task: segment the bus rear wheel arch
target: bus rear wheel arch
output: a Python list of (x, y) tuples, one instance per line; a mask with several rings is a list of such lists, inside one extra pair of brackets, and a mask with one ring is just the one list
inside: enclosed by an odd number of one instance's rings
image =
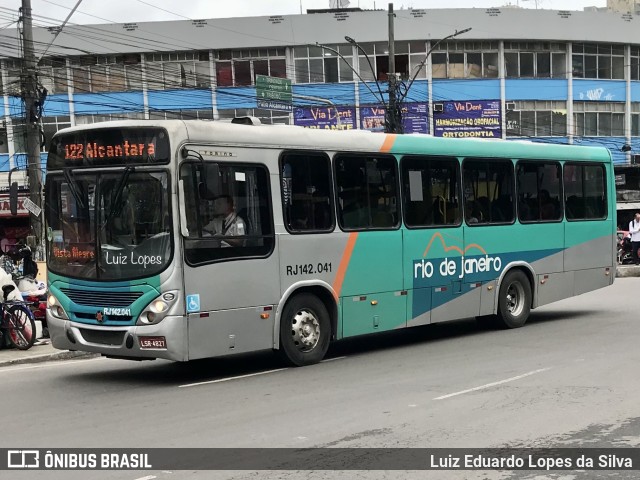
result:
[(297, 366), (303, 366), (318, 363), (323, 359), (328, 349), (332, 334), (331, 320), (325, 303), (312, 293), (296, 293), (287, 301), (280, 319), (280, 348), (279, 353), (287, 363)]

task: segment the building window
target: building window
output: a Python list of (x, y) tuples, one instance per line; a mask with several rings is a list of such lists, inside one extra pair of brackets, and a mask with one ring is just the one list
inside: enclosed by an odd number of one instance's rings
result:
[(49, 146), (51, 142), (52, 137), (58, 130), (69, 127), (71, 126), (70, 117), (68, 116), (55, 116), (51, 117), (42, 117), (42, 126), (44, 137), (44, 144), (42, 147), (42, 151), (48, 151)]
[(211, 83), (208, 51), (190, 52), (154, 53), (145, 54), (145, 68), (148, 90), (163, 90), (187, 88), (210, 88)]
[(634, 101), (631, 105), (631, 136), (640, 136), (640, 103)]
[[(142, 90), (142, 75), (140, 55), (134, 54), (127, 55), (107, 56), (89, 56), (72, 58), (70, 62), (73, 81), (73, 89), (77, 93)], [(66, 80), (66, 70), (63, 76)]]
[(554, 43), (507, 42), (504, 43), (505, 72), (505, 76), (509, 78), (562, 78), (566, 77), (566, 56), (564, 44)]
[(567, 123), (566, 102), (560, 101), (520, 101), (507, 103), (514, 103), (515, 109), (506, 111), (507, 137), (530, 137), (559, 136), (563, 137), (567, 135)]
[(573, 76), (578, 78), (619, 79), (624, 79), (624, 46), (612, 44), (587, 44), (575, 43), (573, 46), (572, 64)]
[(222, 120), (226, 119), (230, 120), (237, 117), (251, 116), (256, 117), (264, 124), (271, 124), (290, 125), (290, 117), (288, 113), (279, 111), (259, 109), (237, 109), (219, 110), (219, 119)]
[[(384, 42), (377, 43), (365, 43), (361, 44), (362, 50), (357, 49), (358, 55), (358, 63), (360, 76), (366, 81), (387, 81), (389, 69), (388, 43)], [(419, 72), (418, 68), (425, 59), (426, 53), (426, 46), (424, 41), (413, 41), (409, 42), (395, 42), (395, 69), (397, 74), (403, 79), (413, 78), (418, 73), (417, 78), (426, 78), (426, 69), (422, 68)], [(371, 65), (367, 60), (368, 55)], [(366, 57), (362, 51), (367, 53)]]
[(200, 110), (157, 111), (149, 111), (149, 119), (152, 120), (178, 119), (187, 120), (193, 120), (197, 119), (202, 120), (213, 120), (213, 113), (212, 109), (204, 109)]
[(630, 70), (631, 74), (630, 76), (631, 80), (640, 80), (640, 47), (636, 46), (632, 46), (630, 50)]
[(285, 52), (284, 48), (266, 48), (264, 49), (238, 50), (221, 50), (216, 52), (216, 81), (218, 87), (239, 86), (249, 86), (255, 84), (255, 79), (256, 75), (262, 75), (282, 78), (286, 78), (286, 67)]
[(620, 137), (625, 135), (624, 124), (624, 103), (618, 102), (574, 102), (574, 116), (575, 130), (574, 135), (579, 136), (616, 136)]
[(327, 83), (348, 82), (353, 81), (353, 47), (349, 44), (345, 45), (328, 45), (330, 48), (339, 52), (342, 58), (334, 52), (330, 50), (315, 46), (298, 46), (293, 49), (296, 83)]
[(38, 68), (38, 80), (42, 85), (47, 90), (49, 94), (56, 94), (67, 93), (68, 89), (68, 83), (66, 61), (64, 58), (56, 57), (42, 59), (39, 63)]
[(450, 41), (437, 46), (435, 51), (431, 54), (433, 78), (498, 78), (498, 47), (497, 42), (480, 42)]

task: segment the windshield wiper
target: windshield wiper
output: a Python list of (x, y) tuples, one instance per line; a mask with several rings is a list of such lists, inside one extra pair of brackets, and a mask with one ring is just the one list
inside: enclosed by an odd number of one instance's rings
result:
[(115, 195), (112, 199), (111, 206), (108, 213), (105, 217), (103, 223), (102, 223), (98, 232), (98, 236), (99, 236), (113, 216), (121, 210), (120, 202), (123, 191), (126, 184), (131, 173), (135, 170), (135, 166), (127, 165), (125, 169), (118, 182), (116, 189)]
[(73, 196), (76, 201), (82, 209), (87, 208), (82, 197), (78, 191), (77, 185), (71, 174), (71, 168), (67, 168), (62, 170), (66, 181)]

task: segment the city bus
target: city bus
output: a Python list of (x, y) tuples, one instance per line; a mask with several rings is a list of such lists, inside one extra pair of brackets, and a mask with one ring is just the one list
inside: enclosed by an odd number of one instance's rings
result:
[(63, 129), (53, 137), (48, 156), (45, 197), (47, 259), (49, 292), (47, 318), (54, 348), (95, 352), (111, 358), (189, 360), (269, 349), (277, 350), (290, 364), (301, 366), (322, 361), (332, 340), (471, 317), (505, 328), (522, 327), (534, 308), (613, 284), (615, 273), (615, 189), (611, 154), (603, 148), (495, 140), (435, 138), (431, 136), (316, 130), (293, 126), (258, 125), (258, 120), (238, 121), (118, 121)]

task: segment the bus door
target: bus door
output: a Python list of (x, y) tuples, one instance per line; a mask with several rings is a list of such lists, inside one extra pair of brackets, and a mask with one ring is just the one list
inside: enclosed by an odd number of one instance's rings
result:
[(179, 184), (180, 224), (184, 250), (184, 280), (189, 332), (189, 354), (191, 359), (224, 354), (272, 348), (274, 317), (273, 306), (279, 298), (278, 263), (277, 255), (271, 255), (275, 248), (268, 170), (265, 166), (253, 163), (223, 163), (203, 162), (196, 159), (181, 164)]
[(479, 159), (465, 159), (462, 166), (465, 217), (464, 228), (464, 246), (460, 261), (457, 267), (459, 282), (456, 292), (459, 298), (455, 301), (456, 308), (454, 313), (459, 317), (494, 314), (497, 281), (505, 265), (518, 258), (520, 251), (525, 243), (517, 236), (518, 228), (515, 224), (516, 209), (514, 199), (514, 165), (511, 159)]
[(454, 297), (454, 292), (460, 282), (454, 266), (460, 259), (464, 241), (461, 225), (462, 213), (460, 199), (460, 176), (458, 159), (453, 157), (427, 156), (404, 156), (401, 161), (401, 171), (403, 190), (403, 199), (404, 221), (406, 228), (404, 232), (403, 262), (406, 267), (404, 274), (404, 287), (408, 294), (408, 325), (420, 325), (448, 318), (447, 313)]
[(369, 155), (337, 154), (334, 160), (338, 225), (344, 232), (341, 236), (346, 242), (334, 284), (341, 298), (341, 330), (344, 337), (406, 327), (406, 294), (403, 290), (403, 261), (402, 257), (403, 233), (401, 229), (400, 209), (397, 162), (393, 156), (373, 154)]
[[(604, 164), (589, 164), (577, 163), (565, 163), (564, 168), (565, 206), (566, 210), (564, 264), (564, 270), (568, 273), (576, 272), (573, 278), (571, 295), (577, 295), (611, 284), (611, 275), (604, 275), (604, 269), (609, 266), (615, 274), (614, 250), (611, 239), (616, 228), (615, 191), (608, 192), (606, 186), (606, 168)], [(607, 194), (613, 199), (613, 207), (608, 207)]]
[(573, 281), (563, 272), (563, 254), (565, 234), (563, 221), (562, 180), (562, 169), (559, 162), (545, 161), (518, 161), (516, 169), (517, 203), (518, 228), (514, 228), (511, 237), (518, 247), (517, 258), (530, 264), (537, 276), (533, 289), (538, 305), (565, 298), (574, 294), (565, 295), (565, 291), (568, 287), (572, 292)]

